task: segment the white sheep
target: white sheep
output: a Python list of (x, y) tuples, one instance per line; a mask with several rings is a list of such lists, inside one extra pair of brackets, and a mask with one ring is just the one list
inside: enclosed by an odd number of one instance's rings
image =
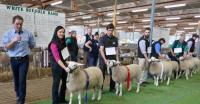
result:
[(172, 71), (176, 74), (176, 78), (174, 79), (178, 79), (178, 77), (179, 65), (177, 61), (170, 61), (170, 62), (172, 65)]
[[(122, 84), (126, 81), (128, 80), (128, 67), (130, 71), (130, 77), (131, 81), (133, 79), (135, 79), (135, 80), (137, 84), (137, 88), (136, 92), (137, 94), (140, 90), (140, 85), (142, 74), (142, 70), (140, 66), (136, 64), (131, 64), (126, 66), (120, 65), (118, 64), (120, 63), (114, 60), (109, 60), (107, 65), (109, 68), (107, 68), (109, 73), (109, 69), (110, 67), (112, 72), (112, 77), (113, 79), (116, 83), (116, 95), (122, 96)], [(132, 87), (131, 88), (131, 83), (128, 89), (128, 91), (130, 91)]]
[[(74, 91), (75, 92), (79, 92), (78, 96), (78, 100), (79, 104), (81, 104), (81, 92), (85, 90), (86, 90), (87, 82), (88, 80), (87, 76), (88, 74), (89, 78), (89, 84), (88, 89), (94, 89), (92, 100), (95, 100), (96, 98), (96, 94), (97, 88), (99, 91), (98, 96), (98, 100), (102, 99), (101, 98), (101, 88), (103, 84), (103, 75), (101, 70), (97, 67), (89, 67), (84, 69), (78, 68), (77, 67), (77, 63), (69, 63), (68, 61), (69, 65), (68, 63), (68, 68), (70, 71), (68, 75), (68, 79), (67, 86), (68, 90), (70, 93), (70, 100), (69, 104), (72, 104), (72, 99)], [(86, 74), (87, 72), (87, 75)]]
[[(190, 70), (192, 70), (194, 64), (189, 60), (185, 59), (187, 60), (181, 60), (180, 63), (180, 72), (185, 72), (185, 75), (187, 81), (189, 78)], [(182, 73), (180, 73), (179, 76), (180, 77)]]
[(159, 78), (160, 78), (162, 82), (164, 76), (168, 77), (167, 78), (167, 83), (165, 84), (169, 85), (172, 73), (172, 69), (173, 69), (172, 65), (170, 61), (161, 61), (157, 60), (153, 61), (155, 60), (150, 60), (149, 65), (149, 71), (154, 77), (154, 83), (157, 87), (159, 84)]

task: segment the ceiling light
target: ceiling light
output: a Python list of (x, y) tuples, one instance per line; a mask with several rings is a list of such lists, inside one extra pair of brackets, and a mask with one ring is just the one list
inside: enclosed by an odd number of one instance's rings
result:
[(177, 20), (181, 18), (179, 17), (168, 17), (170, 18), (166, 18), (166, 20)]
[(92, 16), (83, 16), (82, 19), (88, 19), (92, 18)]
[(179, 30), (176, 32), (181, 33), (186, 32), (182, 30)]
[(133, 31), (137, 32), (141, 32), (143, 30), (139, 29), (136, 29)]
[(142, 20), (142, 22), (149, 22), (151, 20), (148, 19), (146, 20)]
[(198, 23), (190, 23), (187, 25), (198, 25)]
[(116, 23), (121, 24), (127, 23), (127, 21), (119, 21)]
[(69, 18), (68, 21), (74, 21), (76, 19), (74, 18)]
[(194, 27), (186, 27), (183, 29), (187, 30), (194, 29)]
[[(115, 13), (108, 13), (107, 16), (111, 16)], [(120, 14), (118, 11), (116, 14)]]
[(173, 5), (169, 5), (165, 6), (166, 9), (170, 8), (174, 8), (186, 6), (186, 4), (177, 4)]
[(56, 1), (58, 2), (51, 3), (51, 6), (57, 5), (63, 3), (63, 1), (62, 0), (60, 1)]
[(146, 26), (142, 26), (145, 28), (151, 27), (148, 25)]
[(198, 16), (193, 16), (196, 18), (200, 18), (200, 15), (196, 15)]
[(141, 12), (148, 11), (148, 9), (135, 9), (137, 10), (132, 10), (132, 12), (136, 13), (137, 12)]
[(171, 26), (177, 26), (177, 24), (167, 24), (165, 25), (170, 27)]

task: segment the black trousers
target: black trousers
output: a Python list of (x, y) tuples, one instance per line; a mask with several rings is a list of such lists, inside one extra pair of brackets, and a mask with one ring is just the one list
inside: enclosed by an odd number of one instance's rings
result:
[[(103, 74), (103, 77), (105, 81), (105, 77), (107, 70), (107, 65), (103, 62), (101, 61), (103, 60), (99, 60), (99, 66)], [(110, 91), (115, 90), (115, 83), (112, 78), (112, 73), (111, 69), (109, 69), (110, 75), (110, 90), (109, 88)], [(103, 85), (102, 88), (103, 90)]]
[(29, 64), (29, 59), (28, 54), (27, 56), (18, 58), (16, 57), (11, 57), (11, 67), (13, 72), (14, 84), (16, 94), (17, 98), (17, 104), (23, 104), (25, 103), (26, 91), (26, 81), (27, 75)]
[[(65, 70), (63, 69), (55, 62), (56, 63), (51, 63), (52, 71), (53, 82), (52, 87), (52, 104), (58, 104), (64, 102), (65, 102), (65, 98), (66, 86), (67, 74)], [(62, 81), (61, 86), (60, 85), (60, 80)], [(60, 88), (60, 92), (59, 90)]]

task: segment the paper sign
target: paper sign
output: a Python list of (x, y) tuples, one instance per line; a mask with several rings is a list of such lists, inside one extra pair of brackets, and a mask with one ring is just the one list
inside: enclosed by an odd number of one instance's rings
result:
[(181, 53), (182, 52), (182, 48), (175, 48), (174, 51), (174, 53)]
[(64, 48), (61, 52), (62, 56), (64, 60), (68, 58), (69, 56), (69, 52), (67, 48), (68, 47)]
[(152, 47), (148, 47), (147, 49), (147, 53), (151, 53), (151, 51)]
[(110, 48), (105, 48), (106, 54), (107, 55), (116, 55), (116, 52), (115, 47), (108, 47)]

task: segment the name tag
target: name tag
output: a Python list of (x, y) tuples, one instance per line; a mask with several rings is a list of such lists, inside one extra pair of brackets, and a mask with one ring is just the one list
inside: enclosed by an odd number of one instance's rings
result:
[(68, 58), (69, 56), (69, 52), (66, 46), (61, 52), (62, 56), (64, 60)]
[(174, 51), (174, 53), (181, 53), (182, 52), (182, 48), (175, 48)]
[(112, 55), (116, 55), (116, 51), (115, 47), (108, 47), (110, 48), (105, 48), (105, 51), (107, 56)]
[(151, 53), (152, 47), (148, 47), (147, 49), (147, 53)]
[(100, 44), (96, 43), (97, 46)]

